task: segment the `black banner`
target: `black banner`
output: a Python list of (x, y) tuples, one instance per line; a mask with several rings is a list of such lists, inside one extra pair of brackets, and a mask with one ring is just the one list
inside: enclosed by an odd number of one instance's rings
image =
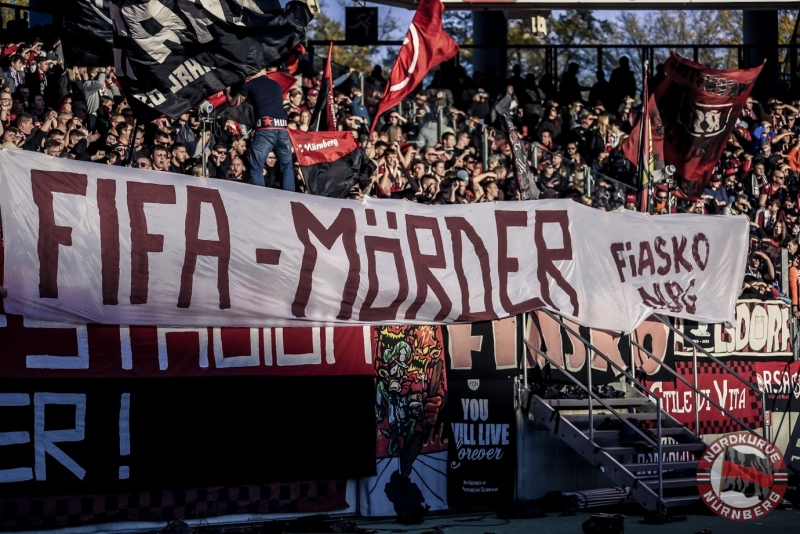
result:
[(128, 95), (140, 103), (168, 116), (176, 117), (193, 108), (204, 99), (287, 57), (291, 50), (305, 39), (305, 29), (312, 17), (306, 4), (295, 1), (289, 2), (283, 11), (269, 11), (280, 5), (272, 0), (257, 0), (245, 3), (232, 0), (194, 1), (160, 0), (158, 9), (145, 9), (146, 0), (112, 0), (119, 17), (114, 17), (114, 45), (122, 51), (116, 71)]
[(514, 406), (513, 380), (485, 378), (455, 379), (451, 377), (448, 392), (450, 408), (452, 437), (449, 441), (448, 462), (448, 502), (451, 507), (490, 506), (512, 501), (514, 497), (516, 462), (516, 418)]
[(3, 380), (0, 389), (0, 496), (78, 494), (246, 484), (332, 478), (355, 478), (375, 474), (375, 426), (373, 377), (263, 377), (71, 380)]
[(77, 66), (108, 66), (114, 64), (113, 43), (113, 32), (109, 9), (110, 0), (62, 0), (64, 21), (62, 45), (65, 57), (65, 62), (68, 67)]
[(451, 325), (445, 328), (448, 351), (448, 413), (450, 424), (448, 439), (447, 492), (449, 507), (491, 506), (510, 501), (514, 498), (516, 466), (516, 414), (514, 404), (514, 376), (518, 374), (519, 355), (522, 345), (522, 318), (512, 317), (501, 320), (461, 325)]

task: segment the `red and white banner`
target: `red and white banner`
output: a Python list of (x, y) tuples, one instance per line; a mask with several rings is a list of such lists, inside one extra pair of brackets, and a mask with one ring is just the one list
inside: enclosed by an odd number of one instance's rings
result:
[(314, 328), (185, 328), (56, 323), (0, 314), (0, 345), (3, 349), (0, 378), (111, 378), (251, 376), (312, 376), (373, 375), (371, 327)]
[(599, 329), (629, 332), (654, 312), (708, 322), (732, 321), (747, 251), (747, 220), (742, 217), (715, 217), (685, 214), (650, 217), (633, 211), (605, 213), (566, 200), (431, 207), (403, 201), (384, 200), (359, 202), (308, 196), (228, 182), (57, 159), (38, 154), (0, 151), (0, 195), (5, 243), (5, 311), (30, 318), (76, 323), (202, 327), (263, 327), (472, 322), (509, 316), (545, 307), (577, 323)]
[(351, 132), (332, 132), (328, 131), (320, 132), (305, 132), (301, 130), (288, 129), (289, 134), (298, 162), (302, 166), (308, 166), (316, 164), (335, 162), (360, 147)]
[[(675, 371), (691, 384), (697, 372), (698, 389), (721, 406), (747, 424), (757, 429), (763, 425), (760, 409), (761, 397), (751, 390), (742, 382), (713, 362), (699, 362), (695, 371), (690, 361), (677, 361), (674, 365)], [(677, 379), (672, 381), (654, 382), (645, 381), (652, 391), (662, 399), (662, 408), (682, 424), (693, 430), (695, 426), (694, 405), (696, 396), (689, 386)], [(742, 430), (741, 425), (710, 403), (704, 397), (697, 395), (697, 404), (701, 434), (723, 434)], [(754, 370), (752, 362), (732, 361), (727, 364), (752, 385), (755, 381)]]

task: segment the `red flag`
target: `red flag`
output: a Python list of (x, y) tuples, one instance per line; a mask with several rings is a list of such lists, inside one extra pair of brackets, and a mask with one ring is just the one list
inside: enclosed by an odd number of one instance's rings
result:
[(381, 115), (398, 104), (419, 85), (430, 69), (455, 56), (459, 50), (458, 44), (442, 29), (442, 15), (445, 7), (440, 0), (420, 0), (418, 7), (391, 72), (384, 95), (372, 124), (373, 131)]
[(754, 84), (763, 66), (745, 70), (722, 70), (712, 69), (673, 54), (665, 61), (666, 80), (655, 90), (654, 99), (664, 127), (664, 159), (666, 163), (675, 166), (679, 187), (676, 196), (695, 201), (702, 195), (707, 183), (725, 148), (730, 134), (734, 128)]
[(647, 152), (644, 158), (649, 161), (651, 170), (658, 170), (664, 167), (664, 149), (663, 126), (659, 112), (653, 95), (649, 94), (641, 116), (634, 127), (631, 133), (622, 143), (620, 148), (625, 158), (635, 165), (639, 164), (640, 141), (642, 120), (645, 119), (647, 124), (643, 147)]
[(336, 110), (336, 104), (334, 98), (334, 91), (332, 71), (331, 65), (332, 59), (333, 43), (331, 42), (329, 46), (329, 50), (324, 73), (324, 77), (326, 82), (325, 87), (326, 91), (324, 97), (327, 101), (325, 107), (325, 112), (327, 120), (327, 130), (332, 131), (337, 131)]
[(297, 80), (293, 76), (288, 73), (280, 71), (274, 71), (265, 73), (267, 77), (280, 84), (283, 92), (283, 97), (286, 98), (290, 90), (297, 84)]
[(663, 126), (654, 98), (650, 93), (647, 81), (647, 70), (644, 75), (643, 93), (644, 103), (641, 115), (630, 135), (625, 140), (621, 146), (622, 154), (638, 168), (638, 183), (640, 187), (640, 210), (644, 212), (649, 211), (651, 190), (655, 172), (664, 167)]

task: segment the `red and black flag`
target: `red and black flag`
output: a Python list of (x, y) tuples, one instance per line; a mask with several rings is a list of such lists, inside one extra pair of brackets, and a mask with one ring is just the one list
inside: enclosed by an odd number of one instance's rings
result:
[(637, 167), (638, 175), (638, 183), (641, 187), (640, 204), (641, 211), (645, 212), (649, 211), (649, 201), (651, 197), (655, 172), (664, 168), (664, 136), (663, 124), (654, 97), (649, 90), (647, 79), (647, 71), (645, 68), (643, 88), (643, 106), (641, 115), (632, 132), (621, 145), (623, 155)]
[(318, 100), (311, 119), (311, 128), (316, 131), (337, 131), (337, 122), (336, 120), (337, 108), (334, 98), (334, 91), (331, 60), (332, 62), (333, 43), (331, 42), (329, 46), (329, 50), (320, 91), (320, 97)]
[(654, 92), (654, 98), (664, 129), (664, 158), (667, 163), (675, 166), (679, 189), (675, 196), (692, 200), (698, 199), (702, 194), (719, 160), (763, 65), (755, 68), (744, 70), (721, 70), (709, 68), (672, 53), (665, 63), (666, 78)]
[(734, 447), (726, 447), (723, 461), (720, 485), (720, 493), (727, 491), (734, 491), (742, 494), (748, 498), (756, 496), (760, 500), (764, 500), (769, 494), (774, 482), (774, 476), (771, 464), (766, 457), (755, 454), (741, 452)]
[(363, 149), (356, 141), (351, 132), (307, 132), (289, 129), (289, 133), (294, 150), (309, 192), (314, 195), (338, 198), (344, 197), (356, 183), (367, 180), (376, 169), (375, 165), (367, 156)]

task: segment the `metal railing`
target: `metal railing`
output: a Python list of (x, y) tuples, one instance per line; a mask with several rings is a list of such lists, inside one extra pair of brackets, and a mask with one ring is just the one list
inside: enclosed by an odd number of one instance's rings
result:
[[(502, 47), (509, 54), (509, 63), (529, 63), (526, 70), (530, 72), (534, 70), (542, 77), (551, 79), (556, 83), (569, 62), (578, 60), (585, 71), (592, 73), (600, 67), (607, 73), (616, 66), (618, 56), (624, 54), (630, 56), (632, 69), (637, 80), (637, 86), (641, 88), (641, 69), (634, 67), (647, 61), (652, 65), (663, 62), (673, 50), (699, 63), (707, 63), (716, 68), (748, 68), (757, 66), (751, 62), (751, 52), (757, 50), (774, 49), (778, 55), (779, 69), (782, 80), (790, 84), (790, 89), (794, 89), (798, 82), (800, 46), (794, 39), (792, 43), (768, 45), (676, 43), (636, 44), (507, 44)], [(376, 40), (369, 44), (350, 42), (343, 40), (333, 40), (334, 46), (371, 46), (396, 48), (402, 45), (402, 40)], [(477, 49), (499, 49), (498, 45), (469, 44), (465, 43), (459, 45), (462, 54)], [(307, 47), (312, 53), (315, 47), (327, 47), (330, 40), (310, 40)], [(465, 61), (459, 53), (454, 60), (458, 65)], [(520, 54), (533, 53), (536, 57), (526, 58)], [(619, 52), (612, 55), (610, 51)]]
[[(542, 311), (563, 327), (586, 347), (586, 356), (587, 384), (583, 384), (566, 369), (562, 367), (544, 352), (525, 339), (526, 344), (530, 349), (544, 358), (553, 366), (562, 371), (570, 380), (587, 393), (588, 399), (588, 413), (589, 419), (588, 428), (590, 444), (596, 445), (594, 437), (594, 412), (592, 400), (595, 400), (622, 422), (630, 427), (648, 443), (655, 447), (657, 452), (658, 478), (658, 498), (663, 500), (663, 475), (662, 408), (661, 399), (651, 390), (623, 368), (599, 350), (590, 342), (584, 338), (556, 315), (548, 310), (544, 309)], [(650, 395), (655, 400), (656, 408), (656, 437), (655, 441), (638, 427), (632, 423), (592, 390), (591, 361), (593, 354), (597, 354), (623, 375), (634, 385)], [(525, 384), (527, 387), (527, 357), (525, 357)]]
[[(599, 172), (592, 172), (590, 161), (583, 165), (579, 165), (564, 158), (562, 153), (562, 164), (572, 171), (571, 177), (582, 174), (581, 178), (584, 182), (584, 186), (583, 195), (591, 197), (594, 192), (595, 177), (598, 177), (612, 184), (618, 189), (627, 192), (627, 190), (639, 190), (636, 186), (630, 184), (608, 176)], [(540, 150), (544, 153), (548, 154), (552, 157), (554, 153), (536, 141), (530, 143), (529, 154), (529, 158), (531, 165), (531, 174), (538, 174), (539, 156), (537, 151)], [(566, 185), (562, 177), (562, 188)]]
[(694, 385), (680, 375), (673, 369), (668, 366), (660, 359), (631, 337), (631, 343), (640, 350), (644, 352), (648, 357), (660, 364), (663, 369), (686, 385), (695, 392), (694, 414), (695, 416), (695, 429), (693, 433), (696, 437), (700, 437), (699, 423), (698, 394), (715, 407), (742, 426), (746, 430), (752, 434), (757, 435), (756, 431), (722, 406), (719, 404), (697, 387), (696, 380), (696, 372), (695, 375), (695, 383)]
[[(699, 412), (697, 408), (699, 401), (697, 395), (699, 391), (697, 387), (697, 352), (698, 350), (712, 361), (720, 366), (730, 374), (744, 384), (748, 388), (761, 398), (761, 411), (763, 430), (763, 437), (769, 439), (766, 422), (766, 392), (751, 383), (723, 362), (701, 347), (690, 338), (662, 317), (654, 314), (654, 317), (675, 334), (679, 336), (693, 348), (693, 371), (695, 398), (694, 404), (696, 427), (696, 431), (699, 432)], [(736, 420), (747, 429), (750, 430), (748, 426)]]

